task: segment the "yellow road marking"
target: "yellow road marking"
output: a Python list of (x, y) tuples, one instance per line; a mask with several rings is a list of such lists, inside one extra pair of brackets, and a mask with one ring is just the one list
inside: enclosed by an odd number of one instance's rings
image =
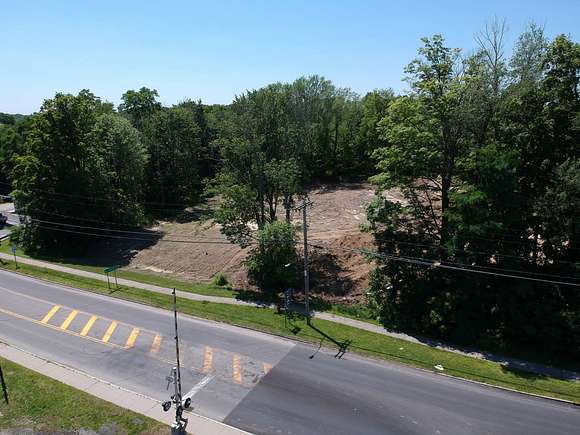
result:
[(112, 321), (109, 327), (105, 333), (102, 339), (103, 342), (106, 343), (108, 342), (111, 336), (115, 330), (117, 326), (117, 322), (116, 321)]
[(154, 338), (150, 351), (150, 353), (155, 354), (158, 352), (160, 347), (162, 338), (161, 336), (157, 334)]
[(235, 383), (240, 384), (242, 383), (242, 379), (241, 366), (240, 357), (238, 354), (234, 354), (233, 357), (233, 377)]
[[(90, 317), (80, 333), (61, 328), (62, 325), (58, 326), (51, 325), (48, 321), (57, 313), (60, 308), (64, 308), (72, 311), (73, 308), (59, 305), (55, 305), (45, 317), (41, 320), (29, 317), (4, 309), (0, 307), (0, 312), (10, 316), (30, 322), (56, 331), (88, 340), (114, 348), (121, 349), (128, 349), (129, 347), (105, 341), (88, 335), (90, 331), (97, 319), (101, 319), (115, 323), (115, 327), (111, 332), (111, 337), (114, 332), (118, 324), (125, 325), (133, 329), (134, 326), (102, 317), (96, 316), (81, 310), (75, 310)], [(139, 334), (144, 331), (154, 334), (154, 340), (150, 350), (153, 357), (158, 360), (170, 365), (175, 365), (174, 361), (165, 359), (158, 355), (154, 355), (160, 348), (163, 337), (151, 330), (139, 328)], [(206, 373), (213, 371), (213, 349), (206, 345), (205, 350), (204, 363), (202, 371)], [(0, 290), (15, 294), (28, 299), (53, 305), (48, 301), (19, 293), (0, 286)], [(236, 356), (239, 362), (235, 364), (238, 367), (235, 381), (242, 384), (241, 360), (242, 356)], [(215, 375), (227, 381), (233, 379), (225, 373)], [(271, 370), (266, 363), (262, 363), (264, 367), (265, 372)], [(112, 330), (112, 323), (108, 328)]]
[(73, 310), (63, 322), (60, 327), (60, 328), (64, 330), (68, 329), (68, 328), (70, 324), (74, 319), (77, 316), (78, 312), (77, 310)]
[(85, 325), (80, 333), (81, 336), (86, 336), (94, 324), (97, 319), (97, 316), (92, 315)]
[(45, 316), (41, 321), (41, 323), (46, 324), (54, 315), (61, 307), (60, 305), (56, 305), (51, 308), (51, 309)]
[(267, 363), (263, 363), (263, 366), (264, 374), (268, 374), (269, 372), (273, 367), (272, 365)]
[(204, 360), (203, 367), (202, 369), (203, 373), (208, 373), (212, 370), (213, 362), (213, 350), (211, 347), (207, 346), (205, 347)]
[[(84, 327), (81, 333), (59, 328), (61, 326), (55, 326), (48, 323), (43, 323), (39, 320), (29, 317), (1, 308), (0, 312), (15, 318), (22, 319), (41, 326), (63, 333), (88, 340), (117, 349), (127, 349), (127, 346), (123, 346), (108, 342), (86, 335), (98, 318), (97, 316), (92, 316)], [(212, 371), (213, 359), (213, 349), (206, 345), (203, 372), (206, 373)], [(235, 355), (238, 360), (237, 364), (234, 360), (235, 382), (244, 385), (242, 382), (241, 363), (241, 356)], [(159, 346), (162, 340), (162, 336), (156, 335), (151, 351), (153, 354), (155, 346)], [(167, 364), (172, 366), (175, 364), (174, 361), (167, 360), (155, 355), (154, 358)], [(226, 380), (232, 379), (223, 375), (217, 374), (218, 377), (222, 377)], [(238, 368), (236, 373), (236, 365)]]
[(133, 347), (136, 340), (140, 332), (141, 331), (137, 328), (133, 328), (133, 329), (128, 339), (127, 338), (126, 347), (128, 348)]
[(63, 330), (58, 327), (47, 323), (43, 323), (40, 321), (29, 317), (0, 308), (0, 312), (8, 315), (13, 317), (28, 321), (60, 332), (75, 336), (80, 337), (116, 348), (123, 349), (125, 347), (117, 345), (113, 343), (103, 343), (102, 341), (89, 336), (83, 337), (79, 334), (75, 332), (67, 330)]
[[(0, 290), (16, 295), (21, 298), (25, 298), (31, 300), (40, 302), (52, 306), (53, 302), (48, 301), (44, 299), (22, 294), (16, 291), (10, 290), (4, 287), (0, 286)], [(135, 327), (133, 325), (117, 320), (117, 323), (131, 328)], [(82, 310), (77, 310), (80, 314), (84, 314), (88, 316), (92, 316), (92, 314)], [(64, 308), (69, 310), (73, 310), (74, 308), (58, 304), (59, 308)], [(145, 331), (155, 335), (157, 332), (141, 328), (141, 332)], [(114, 320), (101, 316), (99, 318), (109, 322)]]

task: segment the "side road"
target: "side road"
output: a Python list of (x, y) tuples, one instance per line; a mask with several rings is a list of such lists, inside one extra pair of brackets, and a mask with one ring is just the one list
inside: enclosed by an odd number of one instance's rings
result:
[[(66, 366), (54, 363), (7, 344), (0, 342), (0, 356), (15, 363), (70, 386), (117, 405), (134, 411), (171, 426), (174, 416), (171, 412), (163, 412), (160, 402), (150, 397), (135, 393)], [(184, 415), (188, 420), (187, 432), (199, 435), (248, 435), (249, 433), (225, 424), (191, 412), (185, 411)]]
[[(485, 352), (481, 352), (452, 346), (433, 340), (416, 337), (406, 334), (389, 331), (378, 325), (325, 312), (316, 312), (312, 314), (318, 318), (379, 334), (460, 354), (471, 357), (507, 365), (524, 371), (552, 377), (580, 382), (580, 373), (549, 366)], [(18, 257), (18, 261), (22, 263), (106, 282), (106, 276), (100, 274), (24, 257)], [(233, 305), (260, 307), (272, 307), (268, 304), (244, 301), (232, 298), (204, 295), (181, 291), (176, 291), (178, 297), (191, 300)], [(173, 289), (145, 283), (119, 278), (118, 283), (125, 286), (137, 288), (157, 293), (170, 295)], [(12, 261), (13, 257), (7, 254), (0, 253), (0, 259)]]

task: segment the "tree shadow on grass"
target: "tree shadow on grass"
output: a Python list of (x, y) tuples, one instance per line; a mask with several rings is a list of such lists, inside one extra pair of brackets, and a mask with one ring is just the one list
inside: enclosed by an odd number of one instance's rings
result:
[(251, 302), (264, 307), (269, 307), (276, 304), (281, 300), (278, 294), (263, 292), (255, 291), (251, 290), (235, 289), (235, 299), (247, 302)]
[(520, 365), (516, 363), (510, 362), (500, 364), (502, 372), (512, 374), (520, 378), (531, 380), (546, 379), (549, 377), (544, 374), (529, 371), (524, 368)]

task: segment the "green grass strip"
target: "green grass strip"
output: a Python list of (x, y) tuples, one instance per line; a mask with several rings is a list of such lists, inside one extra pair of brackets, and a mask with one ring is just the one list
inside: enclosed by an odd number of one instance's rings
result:
[(36, 432), (60, 433), (66, 431), (78, 431), (82, 429), (105, 433), (151, 434), (166, 433), (169, 429), (163, 424), (144, 416), (117, 406), (4, 359), (0, 357), (0, 361), (6, 382), (9, 396), (9, 405), (6, 404), (0, 395), (0, 429), (18, 431), (27, 429)]

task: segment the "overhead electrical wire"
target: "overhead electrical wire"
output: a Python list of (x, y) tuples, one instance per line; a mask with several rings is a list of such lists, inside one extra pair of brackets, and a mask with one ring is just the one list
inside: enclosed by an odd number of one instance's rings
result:
[[(395, 261), (403, 262), (425, 266), (468, 272), (518, 279), (522, 279), (531, 281), (570, 286), (580, 287), (580, 283), (572, 283), (564, 281), (560, 281), (537, 278), (489, 271), (472, 269), (468, 266), (461, 265), (457, 263), (447, 264), (441, 262), (417, 258), (412, 258), (389, 254), (385, 254), (354, 248), (336, 247), (336, 249), (357, 253), (361, 255), (387, 259)], [(310, 245), (310, 246), (322, 249), (328, 249), (329, 247), (318, 245)], [(562, 278), (566, 278), (559, 275), (552, 275), (555, 277)], [(497, 268), (497, 270), (502, 270), (501, 268)], [(572, 279), (580, 279), (575, 277)], [(521, 273), (526, 273), (522, 271)]]
[[(42, 192), (51, 195), (63, 196), (73, 198), (78, 198), (84, 201), (83, 205), (91, 207), (98, 207), (98, 204), (90, 204), (91, 201), (99, 201), (119, 204), (123, 204), (123, 201), (110, 198), (94, 197), (57, 192), (34, 188), (29, 190)], [(469, 235), (470, 238), (495, 242), (514, 244), (524, 244), (528, 241), (519, 238), (516, 240), (507, 233), (520, 234), (525, 237), (520, 231), (506, 229), (501, 232), (491, 232), (488, 234), (500, 236), (501, 239)], [(193, 208), (191, 204), (181, 203), (173, 203), (149, 201), (140, 202), (144, 205), (150, 204), (152, 205), (171, 206), (183, 208), (188, 208), (198, 212), (205, 212), (212, 211), (212, 209), (204, 208)], [(155, 211), (175, 211), (177, 208), (156, 208), (146, 207), (150, 210)], [(52, 199), (63, 202), (65, 202), (65, 198)], [(2, 185), (11, 186), (10, 183), (0, 182)], [(74, 203), (74, 201), (67, 200), (66, 203)]]
[(149, 242), (153, 241), (167, 243), (201, 244), (216, 244), (231, 245), (231, 243), (227, 241), (223, 240), (178, 240), (162, 238), (158, 239), (149, 238), (131, 237), (117, 235), (103, 234), (94, 233), (72, 230), (41, 225), (37, 225), (37, 227), (48, 230), (91, 236), (108, 238), (130, 240), (141, 241), (145, 241)]
[[(52, 221), (49, 221), (37, 219), (31, 219), (31, 222), (39, 222), (43, 224), (49, 224), (83, 229), (92, 230), (112, 232), (118, 233), (133, 234), (151, 236), (154, 238), (162, 237), (170, 234), (165, 233), (157, 231), (133, 231), (112, 229), (70, 224)], [(219, 238), (215, 237), (211, 238), (201, 236), (195, 236), (181, 235), (178, 237), (195, 237), (196, 240), (202, 239), (203, 240), (210, 240), (223, 241), (223, 238)]]
[[(498, 267), (467, 265), (450, 262), (444, 263), (422, 258), (400, 256), (342, 247), (336, 248), (361, 254), (432, 267), (513, 278), (556, 284), (580, 286), (579, 284), (536, 278), (525, 276), (500, 273), (501, 271), (512, 272), (529, 275), (546, 276), (557, 278), (580, 279), (580, 278), (510, 269), (503, 269)], [(230, 242), (218, 239), (203, 239), (198, 237), (194, 240), (176, 240), (159, 237), (167, 234), (141, 231), (131, 231), (111, 229), (69, 224), (58, 222), (35, 219), (35, 221), (45, 224), (97, 231), (115, 232), (123, 234), (146, 235), (150, 238), (138, 237), (130, 237), (119, 235), (103, 234), (38, 225), (42, 229), (99, 237), (141, 241), (150, 241), (154, 240), (162, 242), (173, 243), (208, 244), (230, 244)], [(49, 194), (80, 198), (86, 201), (104, 201), (121, 203), (121, 201), (105, 198), (88, 197), (48, 191), (42, 191)], [(480, 251), (472, 251), (455, 249), (458, 251), (486, 255), (492, 255), (517, 258), (528, 260), (528, 258), (498, 253), (488, 253)], [(527, 241), (521, 240), (517, 242), (509, 240), (490, 239), (474, 236), (472, 238), (502, 243), (523, 244)], [(187, 206), (186, 204), (148, 202), (152, 204)], [(90, 220), (85, 218), (62, 215), (60, 216), (80, 220)], [(391, 240), (388, 242), (403, 244), (413, 244), (410, 242)], [(420, 247), (420, 245), (442, 249), (436, 245), (414, 244)], [(328, 247), (312, 245), (310, 246), (328, 249)], [(493, 272), (476, 269), (493, 269)], [(199, 211), (211, 211), (206, 208)], [(121, 223), (108, 222), (116, 225)], [(61, 198), (55, 200), (66, 201)], [(102, 223), (106, 222), (94, 220)], [(43, 212), (49, 214), (51, 212)], [(40, 191), (41, 189), (34, 189)]]
[[(379, 236), (375, 236), (376, 240), (385, 242), (390, 243), (403, 245), (414, 246), (426, 247), (438, 250), (446, 250), (454, 252), (462, 252), (468, 254), (484, 255), (519, 259), (523, 261), (529, 261), (534, 259), (529, 257), (507, 254), (503, 254), (498, 252), (484, 251), (477, 251), (468, 249), (452, 248), (447, 248), (443, 246), (439, 245), (432, 244), (411, 242), (405, 241), (400, 241), (396, 239), (387, 238), (383, 238)], [(578, 264), (578, 262), (574, 262), (561, 260), (554, 260), (554, 263), (573, 264)], [(571, 248), (571, 250), (580, 249), (580, 248)]]
[[(123, 203), (123, 201), (117, 200), (110, 198), (96, 197), (92, 197), (84, 195), (80, 195), (53, 191), (42, 189), (32, 188), (28, 190), (35, 191), (45, 193), (51, 195), (55, 195), (81, 199), (91, 201), (96, 201), (118, 203)], [(159, 202), (149, 201), (142, 201), (141, 204), (163, 205), (181, 207), (190, 207), (192, 204), (180, 203)], [(12, 187), (10, 183), (2, 182), (0, 180), (0, 184)]]
[[(478, 270), (466, 265), (462, 265), (458, 263), (447, 264), (442, 262), (419, 258), (407, 257), (390, 254), (385, 254), (361, 249), (342, 247), (333, 247), (336, 249), (352, 252), (365, 256), (369, 256), (424, 266), (474, 273), (517, 279), (521, 279), (530, 281), (560, 285), (580, 287), (580, 283), (573, 283), (554, 279), (554, 280), (505, 273), (501, 273), (502, 268), (491, 268), (497, 271)], [(126, 236), (102, 234), (38, 225), (39, 228), (54, 231), (97, 237), (141, 241), (151, 241), (154, 239), (149, 238), (127, 237)], [(196, 244), (218, 244), (231, 245), (231, 243), (226, 241), (183, 240), (165, 239), (158, 239), (157, 242), (173, 243)], [(311, 247), (328, 250), (328, 246), (319, 245), (308, 243)], [(542, 274), (544, 276), (550, 276), (556, 278), (566, 278), (579, 279), (575, 277), (567, 277), (558, 275)], [(517, 273), (532, 274), (525, 271), (517, 271)], [(284, 240), (279, 242), (286, 243)]]

